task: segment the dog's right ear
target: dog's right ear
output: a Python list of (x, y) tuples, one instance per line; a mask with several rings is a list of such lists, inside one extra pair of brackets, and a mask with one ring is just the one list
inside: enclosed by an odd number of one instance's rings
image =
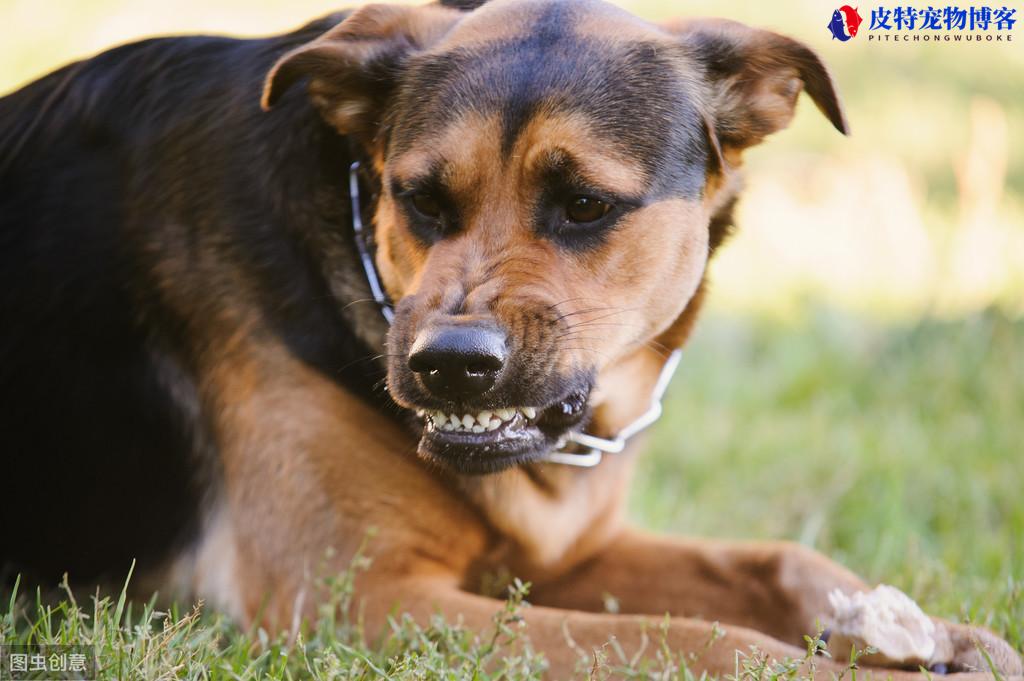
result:
[(286, 91), (301, 80), (307, 79), (310, 98), (328, 122), (343, 134), (373, 134), (395, 86), (404, 61), (412, 54), (432, 45), (446, 33), (463, 14), (458, 10), (437, 5), (417, 6), (368, 5), (359, 9), (324, 35), (285, 54), (271, 69), (266, 79), (261, 104), (265, 111), (271, 109)]

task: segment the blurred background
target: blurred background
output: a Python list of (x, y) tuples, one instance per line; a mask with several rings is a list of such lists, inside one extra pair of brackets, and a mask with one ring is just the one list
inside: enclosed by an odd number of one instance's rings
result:
[[(734, 537), (795, 539), (829, 553), (867, 577), (899, 585), (939, 614), (988, 622), (1020, 646), (1024, 640), (1024, 10), (1012, 43), (868, 43), (871, 5), (859, 5), (866, 24), (857, 38), (842, 44), (825, 29), (835, 6), (816, 0), (775, 2), (622, 0), (619, 4), (653, 20), (681, 14), (723, 16), (782, 32), (812, 45), (832, 67), (854, 134), (838, 136), (805, 98), (791, 127), (748, 154), (748, 186), (738, 214), (740, 230), (713, 264), (711, 305), (686, 352), (663, 419), (641, 464), (630, 510), (635, 520), (654, 529)], [(0, 93), (63, 64), (121, 42), (153, 34), (211, 32), (247, 35), (283, 31), (347, 4), (320, 0), (83, 0), (45, 5), (35, 0), (0, 0)]]

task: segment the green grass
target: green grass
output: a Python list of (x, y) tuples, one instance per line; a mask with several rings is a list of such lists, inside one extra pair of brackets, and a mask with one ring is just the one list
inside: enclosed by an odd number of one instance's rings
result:
[[(799, 319), (786, 322), (716, 317), (705, 320), (688, 349), (669, 399), (669, 412), (653, 436), (635, 482), (631, 513), (638, 523), (669, 531), (732, 537), (796, 539), (828, 553), (874, 581), (884, 581), (904, 589), (935, 614), (987, 624), (1019, 648), (1024, 644), (1024, 359), (1024, 323), (991, 311), (964, 319), (886, 327), (813, 308)], [(319, 626), (290, 641), (259, 630), (241, 631), (215, 612), (196, 613), (190, 605), (162, 613), (151, 604), (65, 596), (46, 603), (27, 588), (0, 609), (0, 638), (5, 642), (63, 642), (95, 646), (105, 670), (100, 678), (293, 679), (537, 679), (543, 667), (516, 615), (523, 592), (517, 590), (491, 630), (477, 634), (438, 619), (424, 628), (398, 616), (386, 643), (369, 647), (356, 619), (350, 618), (351, 574), (330, 581), (334, 598), (322, 605)], [(620, 660), (611, 645), (594, 677), (689, 678), (684, 655), (666, 648), (648, 669)], [(740, 668), (744, 678), (791, 678), (806, 668), (807, 659), (760, 674), (759, 660), (751, 657)]]

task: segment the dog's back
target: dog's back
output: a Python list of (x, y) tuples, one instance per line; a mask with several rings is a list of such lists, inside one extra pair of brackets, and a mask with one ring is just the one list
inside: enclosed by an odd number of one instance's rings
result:
[[(201, 37), (156, 39), (123, 46), (57, 71), (0, 100), (0, 357), (0, 419), (5, 495), (0, 568), (10, 576), (19, 571), (50, 578), (66, 570), (79, 579), (105, 575), (122, 578), (134, 558), (153, 565), (190, 534), (197, 521), (200, 494), (217, 476), (203, 451), (208, 445), (191, 366), (197, 337), (219, 333), (207, 323), (201, 332), (193, 325), (216, 314), (211, 303), (221, 296), (249, 297), (221, 301), (227, 306), (252, 304), (261, 294), (244, 273), (260, 268), (260, 281), (302, 298), (310, 284), (292, 272), (305, 269), (277, 231), (281, 182), (305, 180), (300, 169), (276, 178), (275, 169), (303, 167), (279, 155), (314, 146), (321, 126), (304, 102), (280, 136), (259, 109), (258, 95), (267, 69), (283, 51), (312, 38), (342, 18), (334, 15), (281, 38), (246, 40)], [(314, 362), (323, 348), (307, 347)], [(308, 117), (310, 125), (295, 125), (297, 117)]]

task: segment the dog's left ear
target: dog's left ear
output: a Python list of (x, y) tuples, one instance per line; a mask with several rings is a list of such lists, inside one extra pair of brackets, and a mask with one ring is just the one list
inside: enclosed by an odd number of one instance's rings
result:
[(301, 80), (307, 79), (310, 98), (327, 121), (343, 134), (372, 134), (397, 83), (404, 61), (414, 53), (428, 47), (441, 38), (463, 14), (459, 10), (437, 5), (417, 6), (368, 5), (353, 12), (349, 17), (320, 37), (287, 53), (278, 60), (267, 76), (261, 102), (264, 111), (271, 109), (286, 91)]
[(848, 126), (831, 77), (819, 57), (802, 43), (770, 31), (755, 29), (736, 22), (717, 19), (682, 20), (665, 28), (680, 36), (690, 56), (704, 67), (709, 99), (705, 107), (722, 148), (739, 151), (759, 143), (768, 135), (788, 126), (793, 116), (798, 95), (804, 89), (838, 131), (847, 135)]

